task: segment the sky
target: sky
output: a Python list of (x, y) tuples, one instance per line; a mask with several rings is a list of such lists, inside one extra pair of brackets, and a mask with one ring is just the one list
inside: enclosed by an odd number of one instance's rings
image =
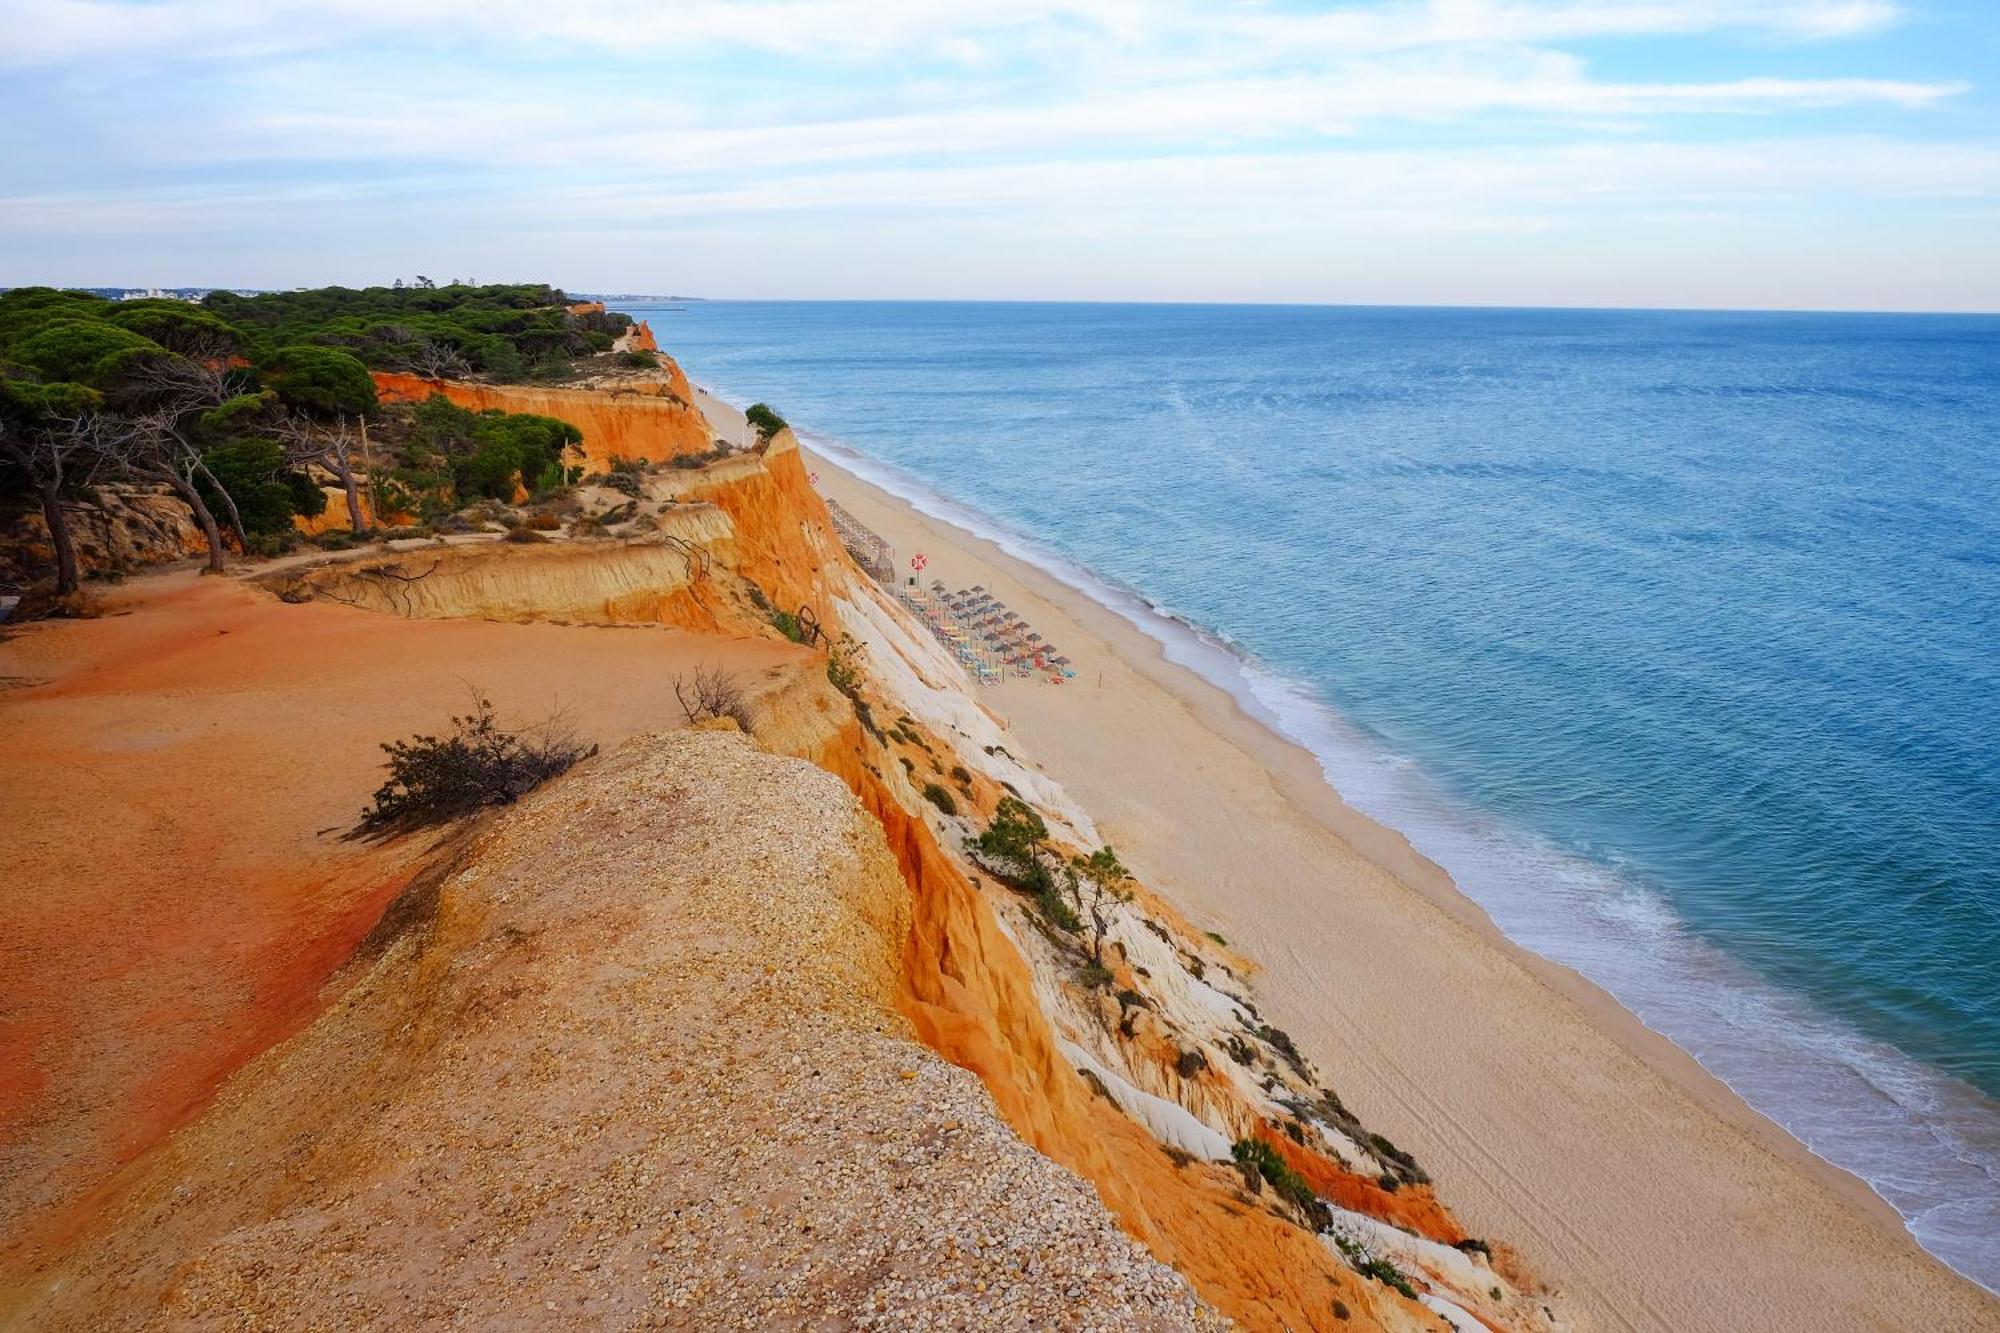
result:
[(402, 277), (551, 282), (574, 290), (755, 298), (936, 298), (2000, 310), (2000, 0), (654, 0), (0, 0), (0, 284), (358, 286)]

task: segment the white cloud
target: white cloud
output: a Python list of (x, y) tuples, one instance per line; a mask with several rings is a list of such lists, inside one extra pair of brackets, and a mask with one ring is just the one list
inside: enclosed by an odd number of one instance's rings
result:
[[(607, 285), (644, 286), (646, 263), (706, 264), (743, 290), (896, 294), (1147, 295), (1208, 295), (1283, 296), (1282, 272), (1300, 273), (1300, 297), (1385, 298), (1338, 257), (1374, 255), (1492, 292), (1475, 259), (1555, 280), (1618, 257), (1637, 275), (1652, 272), (1655, 251), (1700, 236), (1716, 272), (1751, 273), (1757, 245), (1771, 263), (1866, 232), (1863, 216), (1901, 209), (1911, 230), (1976, 270), (1960, 221), (2000, 198), (2000, 147), (1961, 136), (1986, 106), (1949, 64), (1896, 62), (1864, 37), (1903, 18), (1890, 0), (1353, 0), (1316, 6), (1272, 0), (685, 0), (653, 6), (574, 0), (0, 0), (0, 115), (34, 97), (19, 144), (70, 144), (64, 152), (22, 152), (0, 199), (0, 249), (17, 255), (208, 256), (202, 279), (274, 281), (236, 266), (294, 264), (289, 281), (351, 276), (336, 265), (450, 236), (450, 261), (577, 280), (547, 263), (594, 255)], [(714, 289), (699, 270), (660, 285)], [(1971, 287), (2000, 289), (1989, 257)]]
[(1591, 37), (1745, 31), (1803, 40), (1850, 36), (1894, 23), (1901, 10), (1888, 0), (1442, 0), (1347, 7), (1321, 12), (1188, 0), (698, 0), (648, 6), (602, 0), (230, 0), (0, 0), (0, 28), (9, 34), (0, 63), (27, 65), (151, 53), (199, 61), (318, 50), (385, 37), (544, 50), (553, 42), (617, 55), (665, 50), (697, 55), (714, 46), (733, 46), (819, 60), (883, 59), (923, 52), (975, 64), (986, 60), (993, 38), (1101, 39), (1126, 47), (1245, 46), (1264, 56), (1345, 55), (1475, 43), (1557, 42)]

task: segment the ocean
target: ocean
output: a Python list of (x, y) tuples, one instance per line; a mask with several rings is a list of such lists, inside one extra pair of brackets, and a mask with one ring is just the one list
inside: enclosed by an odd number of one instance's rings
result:
[(1308, 746), (1349, 803), (1406, 834), (1522, 945), (1583, 972), (1823, 1157), (1861, 1176), (1901, 1212), (1920, 1243), (1973, 1279), (2000, 1290), (2000, 318), (1772, 313), (1051, 304), (691, 302), (620, 307), (645, 318), (693, 378), (737, 403), (761, 399), (870, 478), (978, 526), (1122, 610), (1280, 730)]

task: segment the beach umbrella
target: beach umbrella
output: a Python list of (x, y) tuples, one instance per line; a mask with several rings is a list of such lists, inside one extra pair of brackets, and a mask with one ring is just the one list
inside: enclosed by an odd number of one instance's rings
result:
[(1026, 636), (1030, 641), (1037, 642), (1041, 641), (1042, 636), (1037, 633), (1030, 633)]

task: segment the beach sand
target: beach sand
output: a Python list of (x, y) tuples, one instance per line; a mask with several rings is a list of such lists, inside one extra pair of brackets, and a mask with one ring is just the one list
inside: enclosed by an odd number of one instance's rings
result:
[[(1441, 871), (1394, 833), (1342, 805), (1310, 755), (1248, 716), (1228, 694), (1165, 657), (1160, 643), (1111, 610), (990, 542), (917, 509), (814, 453), (818, 487), (895, 546), (899, 562), (920, 551), (930, 558), (923, 579), (991, 589), (1073, 659), (1078, 678), (1061, 686), (1014, 678), (980, 693), (1036, 761), (1070, 790), (1139, 875), (1262, 967), (1256, 981), (1265, 1014), (1295, 1037), (1347, 1104), (1422, 1161), (1468, 1226), (1516, 1248), (1587, 1328), (1675, 1333), (2000, 1328), (2000, 1301), (1922, 1252), (1890, 1207), (1858, 1180), (1822, 1162), (1580, 976), (1511, 945)], [(724, 435), (741, 436), (740, 417), (704, 393), (702, 405)]]

